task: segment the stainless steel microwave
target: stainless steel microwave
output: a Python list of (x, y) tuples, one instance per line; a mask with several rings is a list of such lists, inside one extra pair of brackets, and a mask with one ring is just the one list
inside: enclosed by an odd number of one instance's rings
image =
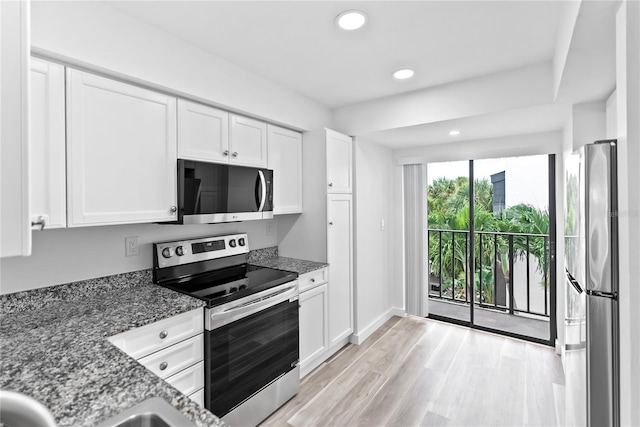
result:
[(178, 222), (185, 224), (218, 223), (273, 218), (273, 170), (179, 159), (177, 180), (178, 186)]

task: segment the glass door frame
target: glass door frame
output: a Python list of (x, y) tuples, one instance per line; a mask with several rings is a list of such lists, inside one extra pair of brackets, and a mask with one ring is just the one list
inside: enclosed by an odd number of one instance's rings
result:
[(476, 271), (475, 252), (475, 187), (474, 160), (469, 160), (469, 170), (468, 174), (469, 184), (469, 242), (468, 261), (469, 279), (466, 290), (467, 295), (471, 295), (469, 306), (469, 321), (447, 317), (430, 313), (428, 317), (433, 319), (466, 326), (471, 328), (537, 343), (554, 347), (557, 336), (557, 288), (556, 284), (557, 268), (556, 246), (557, 232), (556, 215), (557, 211), (556, 198), (556, 167), (555, 154), (548, 154), (549, 233), (549, 285), (550, 289), (549, 300), (549, 336), (548, 340), (475, 324), (475, 292), (474, 287)]

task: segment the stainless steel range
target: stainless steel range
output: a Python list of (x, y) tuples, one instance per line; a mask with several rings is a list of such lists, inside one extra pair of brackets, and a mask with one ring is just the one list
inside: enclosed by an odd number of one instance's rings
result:
[(232, 426), (256, 425), (299, 391), (298, 281), (296, 273), (247, 265), (248, 239), (246, 234), (230, 235), (154, 244), (154, 258), (153, 279), (154, 283), (206, 301), (205, 319), (205, 407)]

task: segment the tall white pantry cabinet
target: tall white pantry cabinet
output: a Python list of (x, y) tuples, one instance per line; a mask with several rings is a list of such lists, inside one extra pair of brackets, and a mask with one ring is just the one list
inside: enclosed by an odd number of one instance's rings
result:
[[(303, 134), (303, 170), (305, 194), (305, 206), (301, 224), (295, 233), (306, 236), (306, 241), (312, 242), (316, 252), (302, 255), (321, 261), (327, 261), (329, 265), (325, 288), (314, 288), (301, 292), (300, 325), (301, 343), (307, 341), (317, 342), (316, 348), (307, 349), (301, 345), (301, 372), (303, 376), (321, 363), (347, 343), (354, 329), (353, 252), (353, 212), (352, 199), (353, 155), (352, 138), (329, 129), (321, 129)], [(309, 339), (306, 335), (316, 337), (321, 331), (327, 335), (326, 351), (321, 351), (320, 340)], [(328, 330), (322, 331), (322, 324)]]

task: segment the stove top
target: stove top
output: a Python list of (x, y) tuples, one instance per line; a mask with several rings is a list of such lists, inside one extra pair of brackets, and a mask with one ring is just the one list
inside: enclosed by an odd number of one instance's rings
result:
[(248, 238), (246, 234), (233, 235), (159, 243), (154, 244), (154, 258), (153, 279), (154, 283), (205, 301), (210, 308), (243, 298), (296, 279), (297, 273), (250, 265), (246, 261), (248, 246)]
[(205, 301), (209, 308), (245, 297), (296, 279), (298, 274), (281, 270), (242, 264), (200, 274), (161, 282), (160, 285)]

